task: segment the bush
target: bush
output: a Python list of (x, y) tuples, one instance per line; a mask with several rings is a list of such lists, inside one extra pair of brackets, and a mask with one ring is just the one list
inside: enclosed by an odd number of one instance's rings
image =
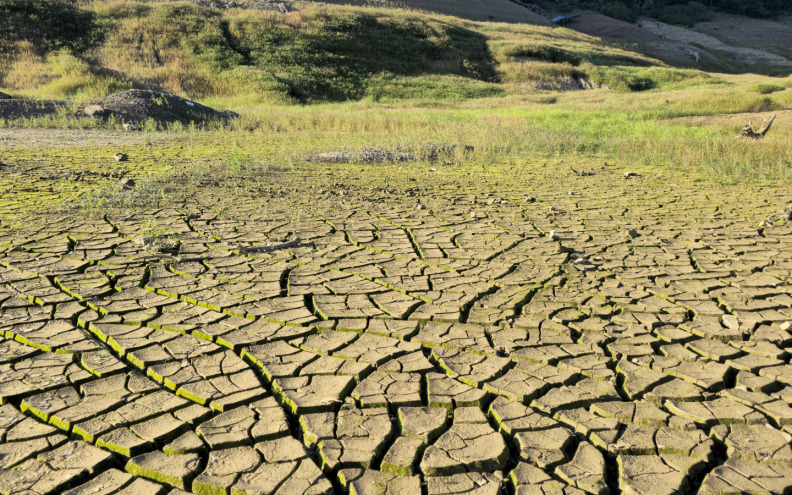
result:
[(633, 22), (637, 19), (639, 12), (638, 8), (635, 6), (627, 5), (620, 1), (614, 0), (599, 4), (597, 10), (607, 16), (626, 21)]
[(531, 57), (554, 63), (568, 63), (574, 66), (581, 64), (581, 59), (578, 55), (548, 44), (535, 44), (522, 44), (504, 47), (501, 51), (501, 55), (508, 57)]
[(754, 91), (760, 94), (769, 94), (785, 90), (787, 87), (779, 84), (767, 83), (757, 83), (748, 87), (749, 91)]
[(685, 5), (673, 5), (664, 7), (659, 10), (656, 16), (661, 22), (686, 27), (693, 27), (696, 23), (710, 19), (710, 12), (704, 5), (698, 2), (690, 2)]
[(460, 101), (469, 99), (501, 96), (505, 93), (504, 89), (494, 84), (455, 76), (395, 77), (391, 75), (383, 74), (372, 79), (371, 83), (366, 91), (366, 96), (376, 102), (388, 102), (402, 100), (453, 100)]
[(102, 33), (91, 12), (79, 9), (68, 3), (57, 0), (0, 0), (0, 53), (10, 51), (19, 42), (30, 42), (41, 54), (64, 48), (77, 52), (85, 50), (95, 44)]
[(586, 71), (592, 81), (618, 91), (643, 91), (653, 89), (657, 84), (650, 78), (639, 74), (627, 67), (599, 67), (591, 66)]

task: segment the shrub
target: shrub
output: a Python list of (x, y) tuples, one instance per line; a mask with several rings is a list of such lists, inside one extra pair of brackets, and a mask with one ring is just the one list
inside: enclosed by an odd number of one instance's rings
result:
[(527, 43), (523, 44), (507, 46), (502, 49), (500, 55), (508, 57), (531, 57), (554, 63), (568, 63), (575, 66), (581, 64), (581, 59), (578, 55), (548, 44)]
[(618, 91), (643, 91), (651, 89), (656, 86), (655, 82), (650, 78), (639, 74), (627, 67), (592, 67), (587, 68), (587, 73), (592, 81)]
[(64, 48), (79, 52), (93, 46), (101, 35), (101, 30), (92, 13), (86, 10), (79, 9), (71, 4), (58, 0), (0, 0), (0, 53), (10, 51), (19, 42), (30, 42), (42, 53)]
[(629, 6), (620, 1), (614, 0), (599, 4), (598, 10), (602, 13), (610, 17), (627, 21), (634, 22), (637, 18), (639, 14), (637, 7), (633, 6)]
[(694, 26), (696, 23), (710, 19), (710, 12), (703, 4), (694, 1), (684, 5), (672, 5), (661, 8), (655, 16), (662, 22), (679, 26), (690, 27)]
[(754, 91), (760, 94), (769, 94), (785, 90), (787, 87), (779, 84), (769, 83), (757, 83), (748, 87), (749, 91)]

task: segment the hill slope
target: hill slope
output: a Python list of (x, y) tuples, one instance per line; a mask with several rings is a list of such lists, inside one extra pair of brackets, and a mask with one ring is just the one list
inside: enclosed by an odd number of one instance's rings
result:
[(526, 23), (538, 25), (551, 25), (547, 19), (509, 0), (329, 0), (328, 3), (367, 6), (372, 6), (409, 9), (437, 13), (471, 20), (516, 23)]
[[(0, 18), (0, 32), (12, 33), (0, 42), (0, 90), (19, 96), (57, 98), (69, 95), (87, 99), (130, 88), (163, 90), (195, 98), (230, 97), (251, 101), (335, 101), (366, 98), (381, 100), (409, 98), (437, 99), (483, 97), (533, 89), (576, 89), (600, 84), (619, 90), (644, 90), (684, 80), (693, 83), (708, 79), (704, 74), (669, 69), (657, 60), (572, 30), (525, 24), (475, 22), (454, 17), (388, 8), (369, 8), (319, 4), (301, 4), (288, 13), (239, 9), (220, 11), (185, 2), (95, 1), (79, 9), (70, 4), (39, 0), (0, 0), (0, 10), (16, 14)], [(82, 29), (65, 30), (55, 28), (65, 23), (81, 23)]]

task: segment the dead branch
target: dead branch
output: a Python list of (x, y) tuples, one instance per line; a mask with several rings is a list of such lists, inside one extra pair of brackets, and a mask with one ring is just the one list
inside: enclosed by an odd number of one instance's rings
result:
[(763, 138), (767, 133), (771, 127), (777, 114), (773, 114), (769, 120), (764, 120), (762, 125), (757, 132), (753, 130), (751, 121), (748, 122), (743, 128), (740, 135), (741, 137), (754, 139), (757, 140)]

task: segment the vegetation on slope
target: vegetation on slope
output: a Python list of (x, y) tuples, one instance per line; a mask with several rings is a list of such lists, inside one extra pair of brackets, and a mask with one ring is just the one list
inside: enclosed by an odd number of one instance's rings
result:
[(289, 14), (236, 9), (222, 12), (185, 3), (146, 3), (135, 1), (96, 1), (79, 8), (56, 0), (0, 0), (0, 12), (10, 13), (0, 24), (3, 35), (0, 47), (0, 88), (36, 97), (95, 97), (126, 88), (159, 89), (198, 98), (224, 96), (256, 101), (337, 101), (366, 98), (383, 101), (396, 100), (422, 93), (433, 99), (458, 99), (495, 96), (509, 91), (501, 82), (550, 89), (583, 77), (619, 90), (645, 90), (663, 85), (668, 74), (703, 83), (708, 77), (692, 71), (675, 71), (668, 68), (647, 72), (645, 68), (663, 66), (660, 62), (571, 30), (535, 26), (469, 22), (454, 18), (388, 9), (368, 9), (336, 6), (304, 5)]
[[(374, 148), (397, 150), (400, 143), (433, 143), (471, 145), (477, 150), (448, 162), (461, 170), (538, 160), (557, 166), (562, 160), (619, 163), (628, 168), (677, 170), (710, 180), (741, 182), (747, 178), (792, 180), (792, 132), (785, 109), (792, 107), (792, 78), (715, 75), (671, 68), (635, 52), (568, 29), (497, 23), (480, 23), (398, 10), (309, 5), (289, 14), (241, 10), (215, 11), (183, 2), (153, 3), (113, 0), (93, 1), (80, 8), (53, 0), (35, 0), (42, 9), (21, 24), (0, 21), (0, 28), (15, 34), (2, 37), (0, 48), (0, 90), (21, 97), (48, 98), (73, 97), (77, 103), (130, 87), (167, 91), (241, 113), (244, 117), (220, 129), (196, 129), (175, 125), (167, 130), (190, 139), (196, 151), (236, 164), (260, 161), (276, 166), (299, 161), (312, 152)], [(55, 118), (0, 121), (0, 127), (120, 127), (119, 122), (84, 119), (65, 113)], [(733, 138), (749, 117), (728, 114), (780, 112), (772, 132), (760, 143)], [(611, 89), (556, 92), (577, 78), (593, 80)], [(84, 28), (55, 30), (53, 17), (45, 12), (55, 12)], [(20, 8), (22, 0), (0, 0), (3, 13)], [(145, 132), (157, 130), (155, 123), (143, 126)]]
[(88, 11), (77, 9), (71, 4), (48, 0), (1, 0), (0, 5), (0, 53), (7, 53), (19, 45), (31, 47), (42, 54), (56, 49), (65, 48), (74, 51), (82, 51), (96, 43), (99, 30), (93, 14)]
[(640, 16), (647, 16), (655, 18), (663, 22), (689, 27), (700, 21), (708, 20), (714, 11), (764, 18), (789, 14), (792, 10), (792, 4), (787, 0), (756, 0), (752, 1), (736, 0), (707, 0), (706, 4), (698, 1), (684, 0), (562, 0), (562, 8), (567, 11), (575, 7), (583, 7), (598, 11), (606, 15), (619, 19), (630, 21), (634, 21)]

